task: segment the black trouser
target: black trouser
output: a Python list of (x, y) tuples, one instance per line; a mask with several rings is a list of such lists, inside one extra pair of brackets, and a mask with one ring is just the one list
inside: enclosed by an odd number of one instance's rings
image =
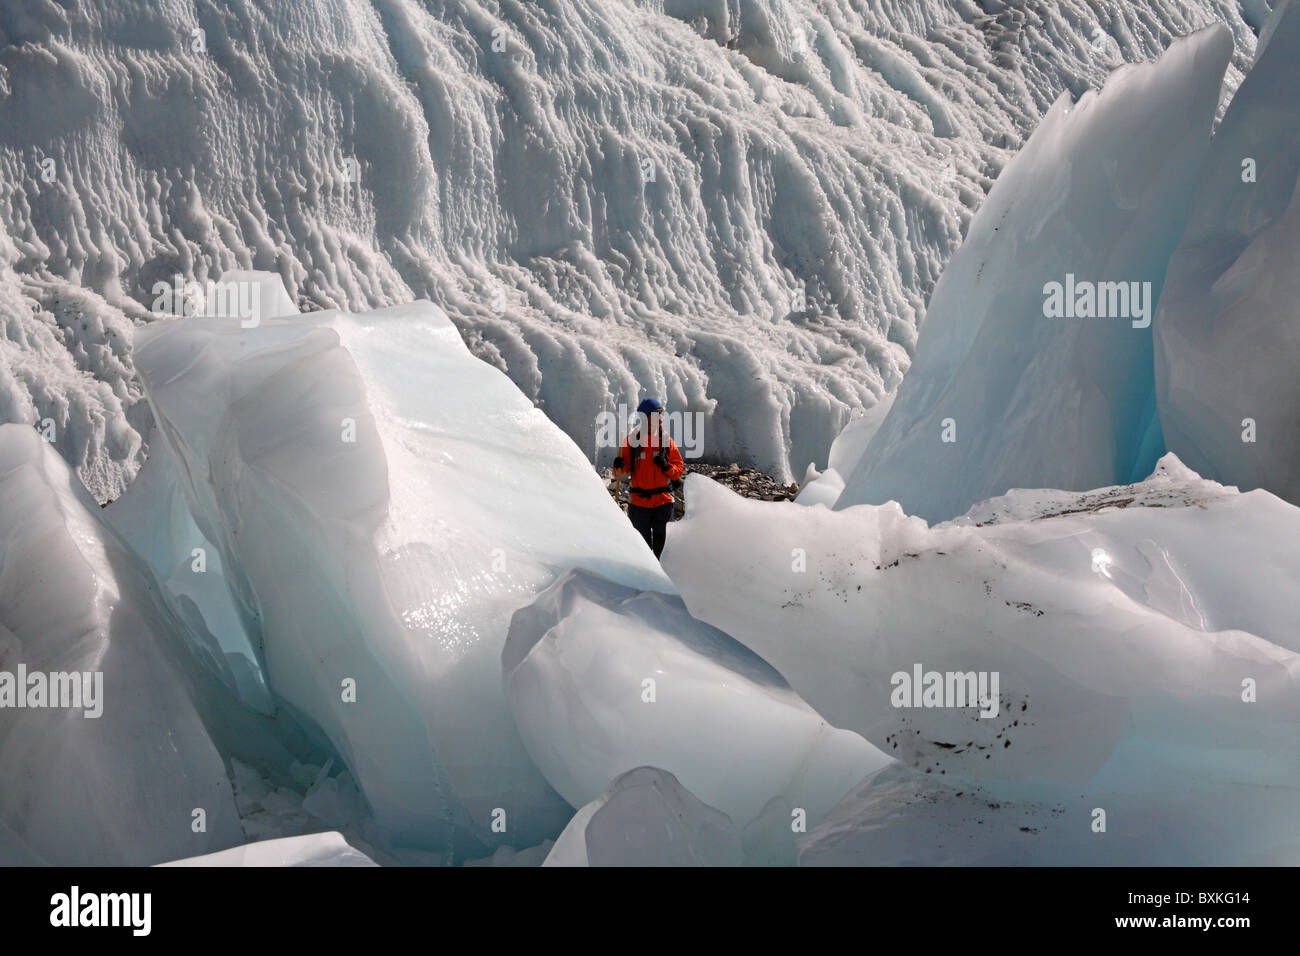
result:
[(667, 525), (673, 515), (674, 503), (670, 502), (656, 507), (645, 507), (629, 504), (627, 511), (632, 524), (651, 548), (657, 559), (665, 546)]

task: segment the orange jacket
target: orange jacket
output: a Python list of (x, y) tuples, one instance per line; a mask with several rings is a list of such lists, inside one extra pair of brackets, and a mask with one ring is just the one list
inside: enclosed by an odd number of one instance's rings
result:
[[(637, 446), (633, 449), (630, 445), (630, 435), (619, 450), (625, 464), (624, 468), (615, 470), (616, 475), (631, 472), (631, 493), (628, 498), (630, 506), (649, 508), (672, 503), (674, 498), (668, 484), (680, 478), (685, 470), (684, 461), (672, 437), (667, 437), (666, 457), (668, 466), (666, 470), (660, 468), (653, 461), (654, 456), (660, 449), (664, 437), (660, 428), (657, 435), (652, 437), (649, 447)], [(639, 494), (638, 489), (656, 492), (652, 494)], [(635, 460), (631, 455), (634, 450), (636, 454)]]

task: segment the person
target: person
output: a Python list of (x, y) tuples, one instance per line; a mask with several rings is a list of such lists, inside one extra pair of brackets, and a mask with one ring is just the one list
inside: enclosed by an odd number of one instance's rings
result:
[(637, 407), (643, 421), (625, 439), (614, 462), (614, 474), (626, 473), (631, 476), (627, 511), (630, 521), (650, 546), (656, 558), (660, 557), (666, 541), (666, 530), (674, 510), (672, 483), (680, 479), (685, 469), (684, 461), (674, 439), (664, 436), (662, 422), (663, 406), (657, 399), (647, 398)]

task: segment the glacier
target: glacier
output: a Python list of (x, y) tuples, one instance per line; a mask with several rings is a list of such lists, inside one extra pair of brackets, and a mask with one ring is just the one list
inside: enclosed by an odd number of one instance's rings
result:
[(542, 865), (547, 867), (624, 866), (676, 867), (687, 866), (739, 866), (745, 858), (740, 831), (726, 814), (700, 800), (670, 772), (651, 766), (633, 768), (612, 781), (606, 791), (581, 808), (561, 834)]
[[(1188, 808), (1172, 854), (1185, 863), (1216, 839), (1215, 860), (1295, 862), (1300, 845), (1275, 833), (1300, 793), (1296, 728), (1300, 717), (1300, 640), (1297, 636), (1300, 510), (1262, 489), (1244, 493), (1201, 478), (1168, 454), (1143, 482), (1088, 491), (1020, 490), (982, 503), (954, 521), (931, 526), (892, 503), (832, 510), (821, 504), (794, 509), (745, 500), (697, 475), (689, 477), (692, 512), (674, 529), (662, 558), (691, 614), (729, 633), (770, 662), (802, 697), (833, 725), (858, 732), (925, 780), (919, 784), (897, 779), (897, 768), (878, 771), (910, 792), (982, 786), (992, 799), (1059, 807), (1067, 795), (1114, 794), (1149, 817), (1162, 801)], [(896, 693), (917, 674), (998, 675), (988, 702), (910, 699)], [(1110, 862), (1136, 862), (1155, 830), (1139, 828), (1111, 851)], [(857, 798), (876, 813), (858, 822), (866, 833), (895, 811), (869, 794)], [(1091, 856), (1048, 856), (1052, 862), (1096, 862)], [(724, 575), (730, 586), (715, 587), (705, 569)], [(1220, 813), (1229, 802), (1252, 812)], [(1068, 838), (1056, 850), (1071, 853)]]
[(1257, 60), (1234, 97), (1216, 133), (1192, 197), (1185, 231), (1173, 256), (1155, 322), (1155, 371), (1160, 422), (1168, 447), (1200, 474), (1247, 489), (1264, 488), (1300, 504), (1300, 379), (1295, 372), (1300, 361), (1300, 102), (1296, 95), (1296, 64), (1300, 59), (1300, 5), (1286, 1), (1277, 7), (1257, 51)]
[[(1151, 321), (1169, 257), (1178, 241), (1186, 209), (1208, 141), (1232, 44), (1227, 30), (1214, 27), (1178, 41), (1156, 62), (1115, 70), (1100, 93), (1089, 92), (1073, 105), (1064, 94), (999, 177), (932, 295), (913, 363), (887, 415), (845, 479), (836, 507), (898, 501), (906, 512), (935, 521), (952, 519), (977, 502), (1021, 486), (1081, 490), (1134, 480), (1148, 473), (1164, 448), (1156, 408)], [(1133, 314), (1099, 317), (1049, 316), (1048, 287), (1055, 282), (1074, 305), (1074, 278), (1145, 291), (1145, 315), (1138, 315), (1129, 296), (1113, 300)]]
[[(576, 808), (599, 797), (611, 780), (653, 758), (732, 813), (749, 859), (793, 862), (792, 814), (814, 824), (866, 774), (893, 761), (857, 735), (828, 726), (762, 659), (686, 613), (673, 585), (607, 493), (581, 451), (499, 371), (473, 357), (444, 313), (427, 302), (357, 315), (333, 311), (270, 316), (247, 328), (239, 315), (181, 317), (135, 329), (132, 354), (155, 425), (147, 461), (123, 496), (100, 510), (38, 430), (10, 424), (1, 433), (8, 446), (38, 459), (141, 583), (116, 613), (151, 622), (154, 638), (185, 666), (180, 676), (147, 671), (141, 678), (190, 688), (204, 745), (188, 744), (225, 800), (205, 839), (74, 855), (77, 829), (55, 838), (38, 819), (8, 814), (0, 841), (4, 860), (182, 861), (188, 865), (361, 862), (313, 830), (330, 826), (364, 858), (384, 863), (470, 861), (493, 846), (492, 865), (537, 865)], [(151, 777), (124, 742), (100, 740), (106, 773), (118, 787), (140, 787)], [(240, 273), (222, 280), (253, 283), (266, 311), (292, 309), (275, 274)], [(93, 819), (110, 835), (127, 830), (137, 811), (127, 795)], [(5, 761), (27, 760), (34, 738), (21, 719), (0, 747)], [(22, 633), (35, 602), (15, 592), (4, 606), (6, 632)], [(154, 799), (206, 805), (170, 783), (156, 788)], [(140, 695), (136, 720), (158, 720), (168, 705)], [(649, 711), (640, 695), (645, 675), (653, 675), (663, 695)], [(71, 810), (67, 800), (48, 803), (50, 821)], [(25, 503), (7, 495), (15, 528)], [(5, 655), (32, 659), (20, 641)]]
[[(373, 815), (373, 830), (347, 811), (334, 813), (385, 855), (448, 849), (463, 857), (479, 845), (526, 845), (556, 834), (570, 810), (592, 801), (620, 774), (653, 759), (751, 831), (751, 842), (770, 856), (793, 851), (791, 831), (759, 832), (780, 808), (815, 823), (866, 774), (892, 761), (860, 737), (827, 725), (760, 658), (686, 613), (673, 585), (608, 495), (580, 451), (498, 371), (473, 357), (445, 315), (427, 302), (357, 315), (327, 311), (279, 316), (244, 329), (234, 316), (174, 319), (137, 330), (134, 355), (158, 429), (157, 450), (124, 496), (106, 509), (154, 568), (173, 607), (192, 610), (193, 649), (249, 708), (288, 714), (322, 753), (340, 758)], [(264, 820), (267, 785), (240, 769), (242, 799)], [(326, 817), (311, 801), (277, 797), (268, 809)], [(213, 551), (205, 572), (193, 572), (193, 542)], [(641, 683), (656, 680), (663, 697), (647, 707)], [(278, 285), (274, 274), (240, 279)]]
[(1102, 866), (1165, 867), (1288, 866), (1296, 863), (1298, 846), (1284, 822), (1294, 814), (1295, 791), (1186, 776), (1146, 790), (1089, 788), (1009, 798), (995, 789), (938, 779), (898, 765), (872, 775), (799, 842), (797, 866)]
[(146, 567), (100, 518), (92, 499), (58, 453), (31, 428), (7, 423), (0, 431), (0, 671), (102, 675), (101, 714), (52, 706), (18, 709), (8, 700), (0, 713), (0, 863), (95, 866), (150, 864), (220, 849), (243, 840), (230, 782), (209, 725), (203, 699), (211, 694), (176, 636), (184, 626), (157, 597), (158, 585)]
[(887, 396), (867, 411), (851, 419), (835, 438), (828, 453), (828, 464), (824, 470), (818, 471), (814, 463), (810, 463), (795, 502), (806, 505), (819, 503), (832, 507), (844, 491), (845, 477), (861, 460), (865, 450), (890, 411), (897, 396), (896, 392)]
[(778, 802), (787, 821), (796, 808), (811, 823), (821, 818), (860, 778), (893, 761), (856, 734), (831, 727), (796, 695), (770, 665), (725, 634), (691, 617), (677, 595), (639, 591), (579, 569), (562, 576), (527, 607), (515, 612), (502, 656), (507, 697), (529, 753), (550, 782), (572, 806), (581, 807), (596, 799), (617, 776), (643, 764), (671, 773), (689, 791), (743, 828), (753, 823)]
[(223, 572), (220, 550), (204, 535), (195, 522), (177, 476), (176, 465), (165, 441), (153, 442), (150, 455), (124, 493), (103, 511), (103, 516), (138, 556), (145, 560), (164, 586), (160, 595), (187, 624), (182, 635), (216, 675), (249, 707), (269, 717), (276, 707), (267, 686), (256, 626), (242, 614)]
[(308, 836), (274, 839), (256, 842), (204, 855), (158, 864), (168, 867), (367, 867), (378, 865), (363, 853), (349, 845), (340, 833), (329, 831)]
[(508, 813), (513, 842), (538, 842), (567, 817), (567, 807), (532, 766), (508, 714), (501, 689), (499, 655), (510, 614), (577, 561), (637, 588), (671, 590), (672, 586), (608, 496), (584, 455), (498, 371), (474, 358), (444, 314), (426, 302), (356, 316), (332, 311), (268, 319), (248, 330), (229, 318), (192, 318), (153, 323), (137, 332), (134, 358), (195, 525), (214, 547), (245, 632), (254, 634), (273, 701), (349, 767), (391, 846), (466, 850), (494, 839), (490, 818), (498, 807)]
[(614, 453), (590, 446), (595, 415), (646, 390), (707, 419), (710, 454), (753, 462), (786, 482), (800, 477), (853, 415), (893, 392), (909, 366), (926, 301), (992, 182), (1056, 98), (1098, 86), (1116, 65), (1153, 59), (1176, 37), (1216, 22), (1231, 32), (1230, 92), (1250, 65), (1260, 13), (1230, 0), (1145, 0), (1117, 5), (1061, 0), (1047, 14), (1030, 4), (837, 0), (812, 6), (773, 0), (586, 0), (497, 5), (407, 0), (280, 0), (271, 9), (243, 0), (198, 9), (175, 0), (94, 0), (77, 8), (6, 6), (0, 26), (0, 421), (52, 422), (56, 444), (100, 502), (118, 497), (145, 459), (151, 421), (129, 350), (130, 328), (155, 318), (159, 293), (176, 279), (204, 283), (237, 268), (276, 271), (302, 308), (374, 309), (422, 298), (440, 303), (476, 355), (497, 366), (601, 465)]
[[(81, 9), (0, 10), (0, 323), (0, 572), (0, 669), (103, 673), (105, 714), (0, 709), (0, 863), (239, 865), (1295, 865), (1300, 661), (1295, 412), (1296, 6), (1221, 1), (1029, 4), (579, 0), (507, 5), (289, 0), (272, 8), (97, 0)], [(709, 451), (803, 479), (796, 506), (747, 500), (694, 475), (660, 567), (592, 468), (612, 455), (592, 434), (597, 412), (649, 390), (704, 418)], [(1048, 284), (1078, 279), (1145, 284), (1144, 311), (1112, 319), (1048, 317)]]

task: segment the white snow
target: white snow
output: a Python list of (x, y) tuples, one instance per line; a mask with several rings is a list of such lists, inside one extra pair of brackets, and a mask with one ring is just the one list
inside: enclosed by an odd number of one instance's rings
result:
[[(101, 501), (118, 495), (140, 465), (148, 424), (120, 330), (151, 317), (158, 283), (211, 280), (234, 268), (276, 271), (296, 302), (360, 310), (425, 298), (441, 303), (477, 354), (501, 368), (587, 452), (595, 414), (647, 390), (706, 417), (711, 452), (753, 461), (788, 482), (817, 460), (850, 416), (892, 390), (907, 369), (926, 299), (992, 181), (1058, 95), (1098, 86), (1115, 64), (1153, 59), (1177, 36), (1218, 21), (1233, 33), (1233, 89), (1256, 43), (1247, 15), (1234, 0), (1141, 0), (1103, 7), (1090, 0), (1060, 0), (1046, 16), (1014, 4), (896, 0), (826, 3), (596, 0), (510, 4), (280, 0), (212, 20), (188, 5), (147, 0), (93, 0), (70, 20), (53, 5), (13, 13), (0, 83), (0, 243), (14, 251), (1, 257), (0, 416), (9, 421), (57, 420), (60, 447)], [(801, 286), (808, 308), (791, 308)]]
[[(1150, 318), (1207, 142), (1232, 44), (1228, 30), (1216, 27), (1175, 42), (1156, 63), (1126, 66), (1112, 74), (1101, 93), (1088, 92), (1075, 105), (1063, 94), (999, 178), (934, 291), (912, 365), (892, 407), (845, 482), (837, 507), (898, 501), (906, 511), (933, 521), (951, 519), (977, 502), (1017, 487), (1051, 487), (1080, 490), (1140, 479), (1163, 450), (1155, 404)], [(1049, 283), (1072, 289), (1074, 278), (1087, 283), (1137, 283), (1147, 307), (1116, 317), (1047, 317)]]
[[(99, 501), (115, 498), (132, 478), (145, 458), (140, 431), (148, 431), (149, 417), (130, 357), (132, 321), (97, 293), (62, 280), (47, 280), (19, 275), (13, 270), (23, 256), (4, 230), (4, 213), (0, 211), (0, 370), (0, 421), (39, 427)], [(0, 123), (0, 140), (9, 130)]]
[(782, 801), (787, 828), (794, 807), (810, 822), (818, 819), (863, 777), (891, 760), (854, 733), (832, 728), (796, 695), (767, 663), (723, 633), (690, 617), (676, 595), (638, 591), (579, 569), (559, 579), (531, 605), (515, 613), (502, 659), (507, 697), (529, 752), (550, 783), (575, 808), (597, 799), (610, 780), (635, 767), (648, 764), (670, 772), (690, 791), (744, 827), (759, 817), (770, 802)]
[(1300, 172), (1300, 100), (1297, 96), (1296, 62), (1300, 62), (1300, 4), (1283, 2), (1275, 11), (1253, 69), (1235, 95), (1212, 143), (1191, 202), (1186, 229), (1171, 262), (1154, 327), (1156, 383), (1161, 422), (1168, 447), (1201, 474), (1248, 489), (1262, 487), (1300, 504), (1300, 375)]

